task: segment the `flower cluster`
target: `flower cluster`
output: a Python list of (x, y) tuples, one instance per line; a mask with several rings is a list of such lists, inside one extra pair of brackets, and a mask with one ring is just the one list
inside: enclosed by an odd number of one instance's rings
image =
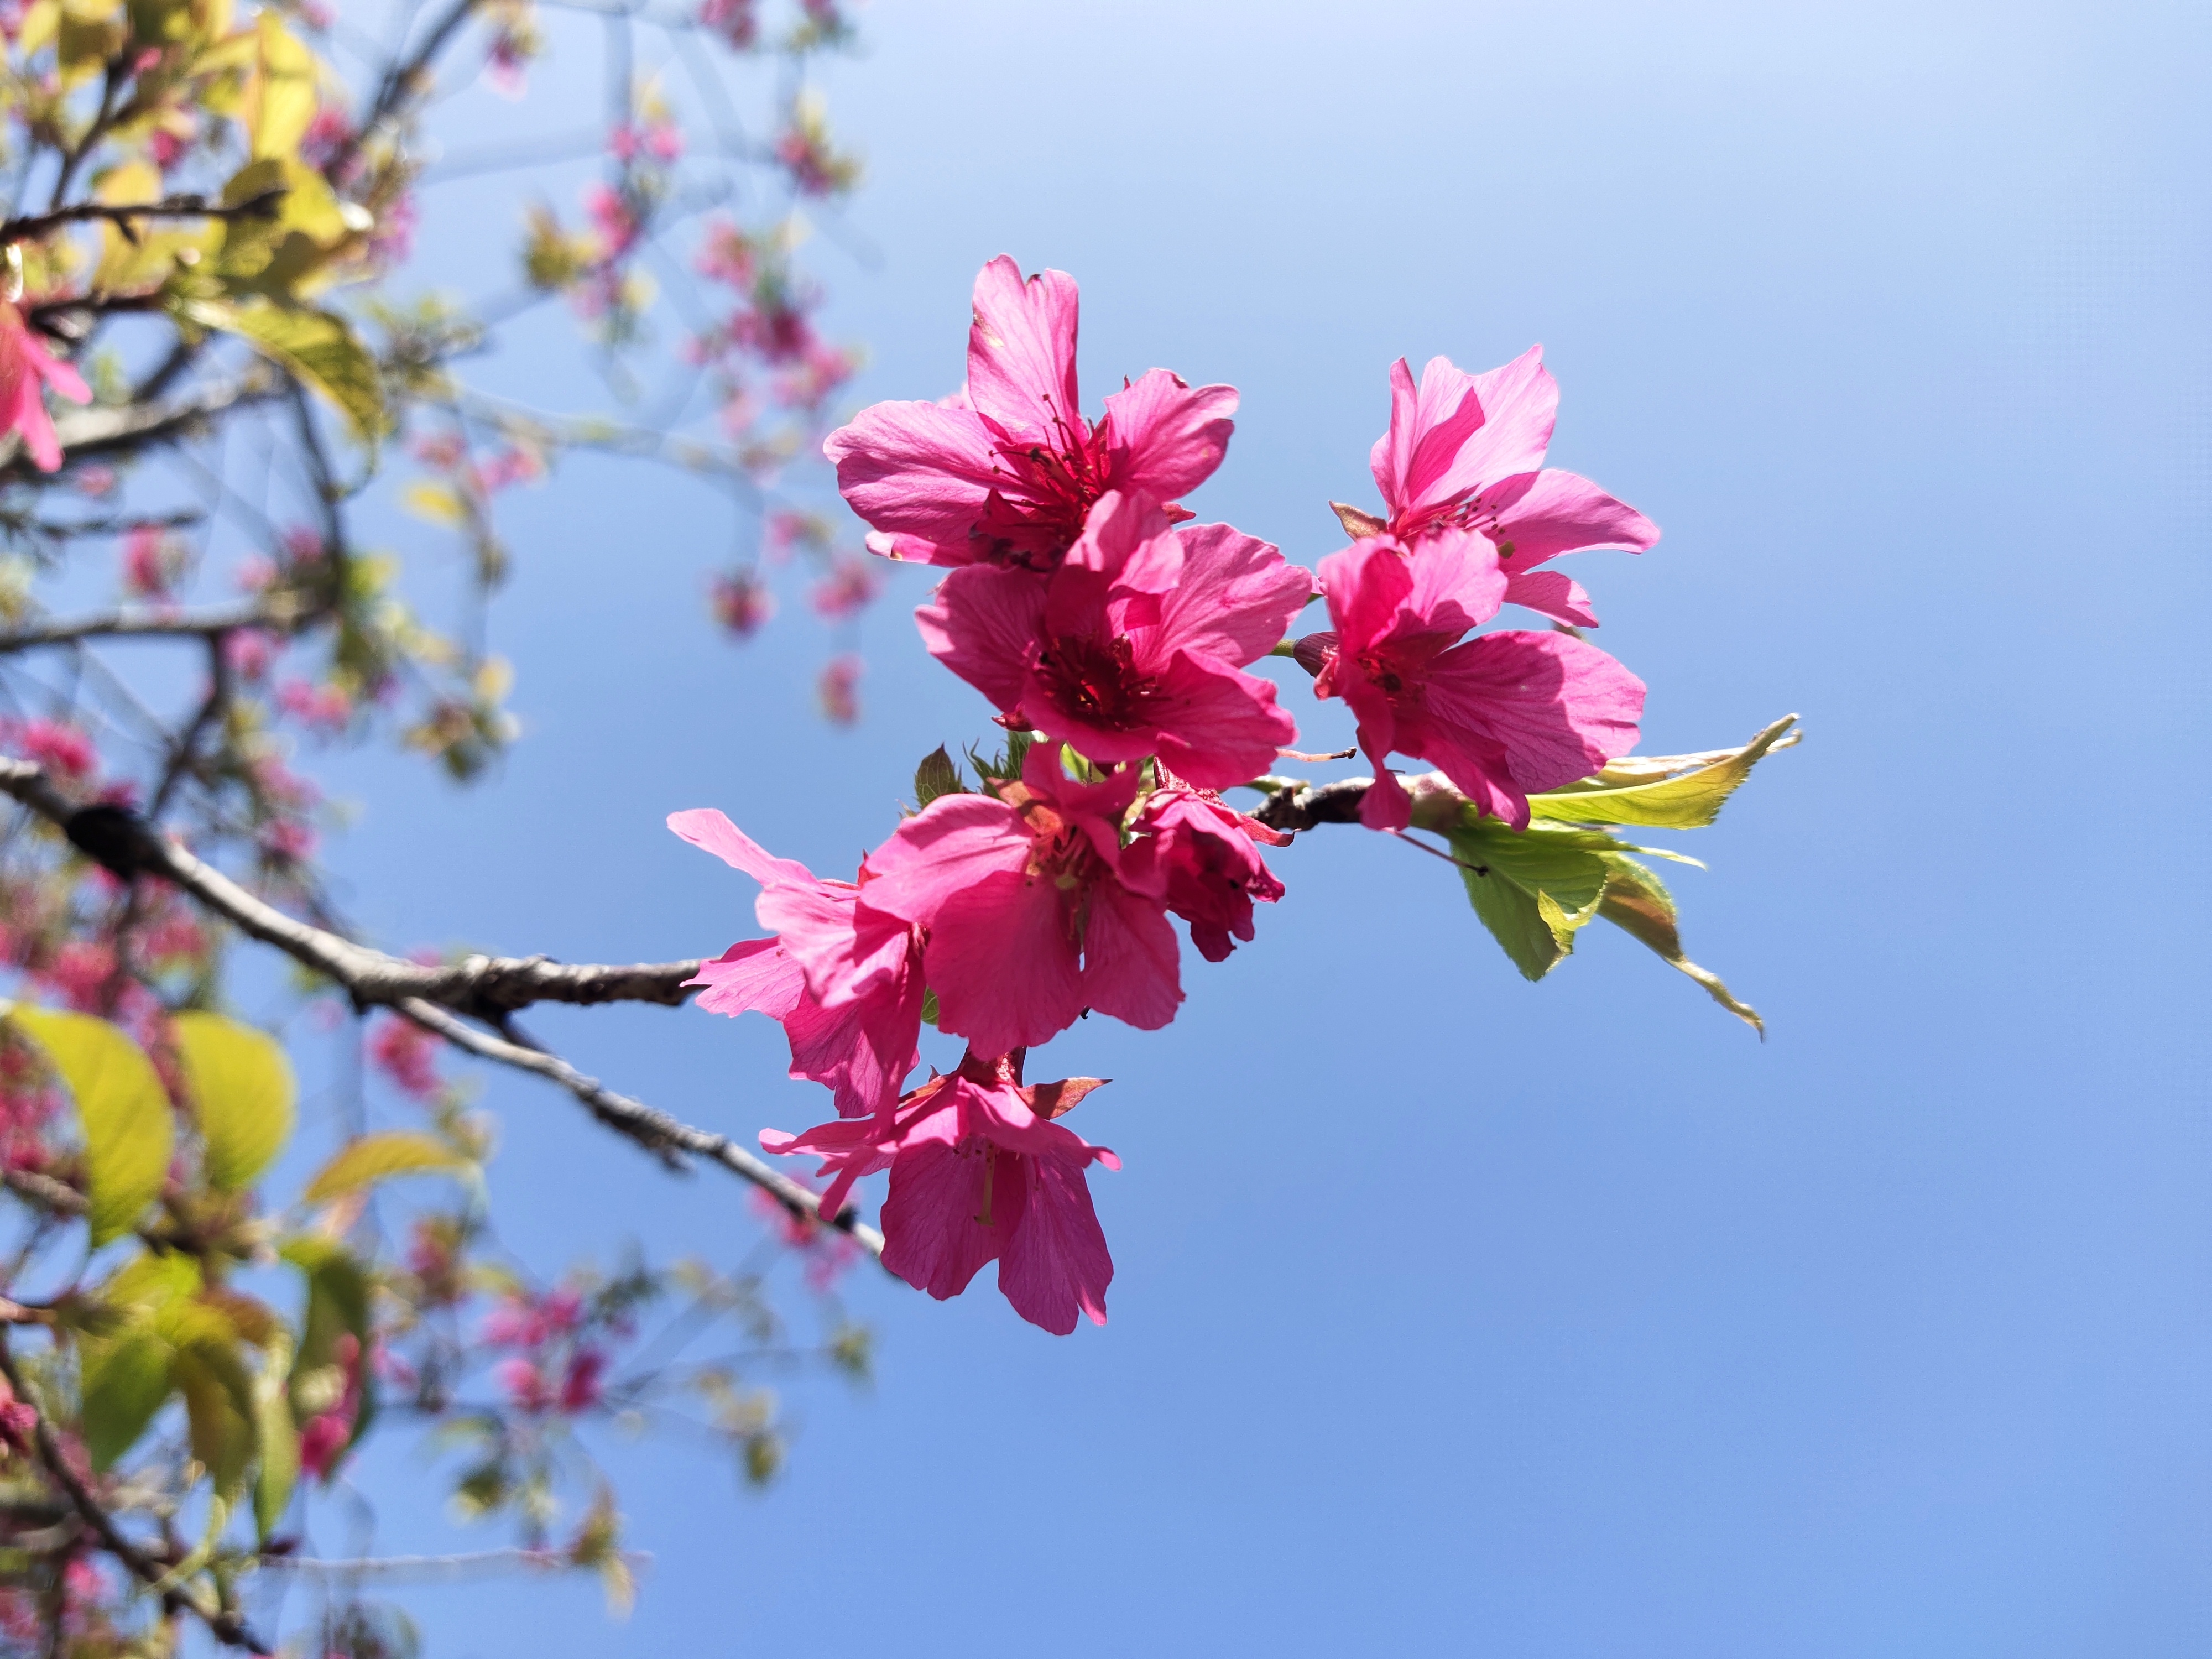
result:
[[(1175, 917), (1210, 962), (1254, 938), (1255, 905), (1284, 895), (1261, 849), (1287, 840), (1226, 804), (1219, 792), (1265, 776), (1297, 733), (1271, 681), (1249, 672), (1262, 657), (1293, 654), (1352, 708), (1377, 775), (1364, 817), (1376, 829), (1403, 829), (1407, 796), (1383, 763), (1393, 751), (1433, 759), (1483, 813), (1525, 824), (1528, 794), (1589, 774), (1633, 744), (1643, 688), (1607, 655), (1565, 633), (1471, 633), (1510, 601), (1589, 620), (1582, 590), (1534, 566), (1583, 545), (1649, 546), (1650, 526), (1582, 480), (1540, 470), (1556, 394), (1535, 354), (1488, 376), (1467, 376), (1438, 359), (1417, 397), (1403, 363), (1395, 371), (1392, 425), (1373, 459), (1389, 517), (1343, 511), (1358, 538), (1310, 574), (1267, 543), (1181, 505), (1222, 463), (1237, 394), (1154, 369), (1083, 414), (1077, 380), (1078, 289), (1063, 272), (1028, 277), (1001, 257), (977, 278), (965, 386), (945, 401), (876, 404), (824, 444), (874, 553), (947, 571), (915, 618), (927, 651), (987, 699), (1012, 741), (971, 793), (941, 753), (917, 780), (918, 808), (842, 882), (764, 852), (718, 811), (678, 812), (670, 827), (759, 882), (758, 920), (774, 936), (736, 944), (699, 974), (709, 1012), (765, 1013), (784, 1024), (794, 1075), (830, 1089), (839, 1117), (796, 1135), (767, 1131), (764, 1146), (822, 1159), (824, 1215), (837, 1214), (859, 1177), (888, 1170), (884, 1265), (939, 1298), (958, 1294), (987, 1263), (1021, 1316), (1057, 1334), (1103, 1317), (1113, 1267), (1086, 1186), (1090, 1165), (1118, 1161), (1058, 1122), (1097, 1081), (1025, 1082), (1026, 1054), (1094, 1010), (1149, 1030), (1170, 1022), (1183, 999)], [(957, 1066), (909, 1088), (926, 1018), (967, 1043)], [(1291, 646), (1291, 622), (1323, 595), (1334, 627)]]

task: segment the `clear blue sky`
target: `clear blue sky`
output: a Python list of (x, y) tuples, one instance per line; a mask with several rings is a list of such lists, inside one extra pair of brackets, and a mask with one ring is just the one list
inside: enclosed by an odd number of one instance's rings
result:
[[(1623, 938), (1596, 935), (1547, 983), (1525, 985), (1475, 925), (1444, 868), (1356, 830), (1313, 836), (1276, 860), (1291, 892), (1230, 964), (1188, 963), (1184, 1014), (1154, 1036), (1088, 1021), (1045, 1063), (1115, 1078), (1078, 1125), (1125, 1160), (1093, 1181), (1118, 1266), (1108, 1328), (1053, 1341), (981, 1292), (945, 1306), (871, 1279), (854, 1295), (882, 1339), (875, 1392), (798, 1388), (805, 1430), (780, 1486), (756, 1498), (690, 1444), (617, 1450), (635, 1542), (658, 1557), (635, 1619), (610, 1628), (590, 1585), (500, 1584), (417, 1595), (441, 1655), (979, 1651), (1814, 1657), (2185, 1654), (2212, 1631), (2212, 1134), (2207, 1115), (2205, 469), (2212, 420), (2207, 265), (2212, 17), (2190, 5), (1118, 4), (878, 3), (831, 107), (871, 167), (853, 216), (880, 263), (823, 250), (838, 328), (871, 343), (866, 397), (939, 396), (958, 381), (968, 283), (997, 252), (1079, 276), (1091, 397), (1155, 364), (1244, 392), (1229, 463), (1194, 503), (1312, 562), (1334, 545), (1327, 496), (1361, 500), (1394, 356), (1489, 367), (1541, 340), (1565, 394), (1554, 456), (1645, 509), (1666, 532), (1652, 554), (1580, 558), (1611, 648), (1650, 681), (1649, 750), (1732, 743), (1795, 708), (1809, 739), (1764, 768), (1678, 880), (1692, 950), (1769, 1016), (1765, 1045)], [(383, 936), (615, 960), (708, 952), (750, 931), (750, 887), (659, 829), (669, 809), (718, 805), (775, 850), (836, 871), (884, 834), (917, 757), (985, 731), (980, 699), (925, 659), (906, 619), (918, 580), (867, 619), (866, 724), (837, 733), (810, 714), (823, 633), (799, 608), (744, 653), (710, 635), (699, 594), (728, 531), (705, 495), (634, 470), (578, 465), (512, 514), (519, 573), (495, 620), (532, 733), (493, 786), (462, 794), (374, 757), (344, 769), (372, 809), (339, 854)], [(727, 1182), (672, 1182), (532, 1083), (497, 1078), (488, 1094), (508, 1125), (494, 1188), (508, 1237), (544, 1258), (646, 1242), (732, 1257), (753, 1230)], [(632, 1092), (732, 1133), (812, 1121), (818, 1102), (781, 1078), (775, 1036), (684, 1010), (545, 1017), (581, 1063)], [(446, 259), (509, 246), (520, 204), (487, 184), (439, 207)], [(393, 1505), (390, 1546), (464, 1547), (469, 1538)], [(1316, 747), (1343, 733), (1335, 708), (1306, 722)], [(397, 1445), (380, 1485), (420, 1477)]]

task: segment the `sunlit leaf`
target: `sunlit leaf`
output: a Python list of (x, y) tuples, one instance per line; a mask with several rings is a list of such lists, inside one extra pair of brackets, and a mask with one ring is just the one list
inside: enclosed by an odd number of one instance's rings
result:
[(914, 780), (916, 810), (926, 809), (933, 800), (944, 795), (966, 793), (958, 767), (941, 744), (921, 762), (916, 769)]
[(313, 52), (286, 29), (281, 14), (272, 7), (260, 11), (258, 20), (258, 46), (254, 71), (247, 88), (243, 113), (251, 138), (252, 155), (257, 159), (295, 156), (314, 118), (317, 106), (317, 63)]
[(1607, 856), (1608, 880), (1598, 914), (1645, 945), (1671, 965), (1703, 987), (1715, 1000), (1764, 1036), (1764, 1021), (1755, 1010), (1736, 999), (1719, 977), (1687, 958), (1682, 949), (1673, 898), (1656, 873), (1633, 859), (1618, 854)]
[(429, 1173), (458, 1173), (473, 1168), (472, 1161), (447, 1143), (427, 1133), (414, 1132), (386, 1132), (361, 1136), (341, 1149), (311, 1181), (303, 1197), (309, 1204), (316, 1204), (401, 1176)]
[(73, 1097), (86, 1143), (88, 1220), (94, 1248), (127, 1231), (163, 1187), (173, 1148), (174, 1124), (167, 1095), (150, 1060), (123, 1030), (90, 1016), (17, 1006), (9, 1016), (46, 1053)]
[(264, 298), (235, 304), (204, 300), (186, 301), (181, 307), (186, 316), (203, 325), (237, 334), (334, 403), (366, 441), (383, 431), (386, 422), (381, 387), (374, 362), (345, 320), (325, 312), (282, 306)]
[(1525, 978), (1539, 980), (1572, 949), (1573, 934), (1595, 914), (1605, 887), (1607, 869), (1601, 855), (1618, 844), (1601, 832), (1533, 825), (1519, 833), (1493, 818), (1449, 830), (1447, 837), (1473, 907)]
[(1644, 782), (1636, 775), (1664, 765), (1664, 762), (1623, 762), (1584, 782), (1530, 798), (1531, 816), (1538, 819), (1587, 823), (1608, 823), (1669, 828), (1697, 828), (1711, 824), (1728, 798), (1763, 757), (1782, 744), (1798, 719), (1794, 714), (1772, 723), (1741, 749), (1698, 758), (1705, 763), (1672, 776)]
[(205, 1145), (204, 1171), (210, 1184), (222, 1191), (242, 1191), (269, 1167), (289, 1139), (295, 1122), (296, 1085), (291, 1065), (282, 1046), (266, 1033), (214, 1013), (189, 1011), (173, 1017), (171, 1027)]
[(93, 1468), (105, 1471), (136, 1443), (167, 1399), (173, 1385), (173, 1350), (145, 1322), (133, 1322), (109, 1338), (81, 1340), (81, 1422)]
[(283, 1517), (300, 1474), (300, 1434), (288, 1400), (290, 1356), (288, 1340), (284, 1346), (270, 1352), (266, 1364), (254, 1384), (254, 1402), (259, 1457), (254, 1498), (258, 1537), (264, 1543)]

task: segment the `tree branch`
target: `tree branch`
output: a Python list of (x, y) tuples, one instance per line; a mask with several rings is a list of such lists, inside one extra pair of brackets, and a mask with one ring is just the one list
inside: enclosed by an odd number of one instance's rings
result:
[(601, 1122), (668, 1161), (672, 1154), (686, 1153), (709, 1159), (766, 1191), (795, 1217), (848, 1232), (874, 1256), (881, 1257), (884, 1242), (880, 1232), (860, 1221), (850, 1206), (834, 1218), (823, 1217), (815, 1194), (726, 1137), (691, 1126), (644, 1103), (611, 1091), (555, 1054), (471, 1028), (446, 1010), (417, 999), (404, 999), (394, 1006), (398, 1013), (470, 1054), (532, 1073), (567, 1089)]
[(270, 219), (276, 217), (289, 189), (282, 186), (261, 192), (235, 206), (214, 204), (196, 194), (173, 195), (154, 203), (122, 204), (86, 202), (44, 213), (0, 221), (0, 244), (40, 238), (64, 225), (100, 220), (116, 224), (125, 236), (137, 240), (133, 221), (143, 218), (201, 218), (211, 220)]
[(258, 627), (288, 632), (297, 626), (307, 609), (285, 597), (275, 599), (258, 599), (191, 611), (165, 610), (151, 607), (118, 607), (73, 617), (51, 619), (0, 632), (0, 655), (36, 647), (76, 643), (92, 638), (148, 637), (210, 637), (242, 629)]
[(690, 999), (684, 981), (696, 975), (699, 959), (648, 964), (602, 965), (564, 964), (539, 955), (523, 958), (472, 956), (456, 964), (429, 967), (387, 954), (289, 916), (161, 835), (137, 814), (108, 805), (76, 807), (56, 791), (40, 767), (0, 757), (0, 791), (62, 829), (75, 846), (119, 877), (149, 875), (170, 882), (257, 939), (274, 946), (345, 988), (358, 1006), (392, 1006), (406, 998), (422, 999), (489, 1022), (544, 1000), (586, 1005), (634, 1000), (677, 1006)]
[[(38, 1409), (32, 1431), (39, 1461), (105, 1548), (150, 1589), (159, 1588), (162, 1607), (171, 1613), (188, 1613), (201, 1620), (222, 1644), (261, 1656), (274, 1652), (234, 1612), (181, 1584), (165, 1584), (171, 1570), (130, 1540), (71, 1467), (44, 1409)], [(4, 1327), (0, 1327), (0, 1372), (21, 1403), (33, 1404), (33, 1398), (9, 1350)]]
[[(545, 958), (469, 957), (457, 965), (429, 968), (385, 954), (282, 913), (161, 835), (138, 816), (113, 806), (73, 807), (34, 764), (0, 757), (0, 790), (62, 829), (74, 845), (120, 877), (150, 875), (168, 881), (236, 926), (345, 988), (358, 1007), (385, 1006), (471, 1054), (532, 1073), (567, 1089), (601, 1122), (680, 1168), (684, 1153), (707, 1158), (766, 1191), (796, 1217), (844, 1231), (879, 1257), (883, 1237), (848, 1212), (824, 1218), (813, 1193), (726, 1137), (696, 1127), (604, 1086), (558, 1056), (519, 1038), (504, 1023), (514, 1011), (544, 1000), (589, 1005), (621, 1000), (676, 1005), (686, 1000), (700, 961), (619, 966), (562, 964)], [(494, 1036), (464, 1023), (461, 1013), (503, 1028), (508, 1035)]]
[[(62, 411), (55, 418), (56, 436), (68, 462), (94, 455), (143, 448), (186, 435), (209, 419), (240, 405), (264, 400), (282, 393), (284, 381), (275, 370), (258, 364), (235, 377), (208, 382), (174, 398)], [(11, 433), (0, 473), (25, 473), (19, 440)]]

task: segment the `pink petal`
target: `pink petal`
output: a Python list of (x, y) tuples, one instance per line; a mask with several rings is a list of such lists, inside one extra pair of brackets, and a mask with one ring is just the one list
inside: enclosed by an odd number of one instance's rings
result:
[[(1643, 683), (1604, 651), (1561, 634), (1508, 631), (1469, 641), (1434, 659), (1427, 678), (1425, 696), (1432, 726), (1455, 726), (1495, 743), (1503, 750), (1514, 789), (1522, 795), (1547, 790), (1588, 775), (1635, 745), (1644, 694)], [(1513, 816), (1517, 823), (1526, 823), (1525, 803)]]
[(683, 839), (713, 854), (766, 886), (781, 883), (814, 884), (815, 878), (804, 865), (769, 854), (736, 827), (722, 812), (711, 809), (696, 809), (672, 813), (666, 820), (668, 827)]
[[(1199, 787), (1218, 790), (1234, 787), (1273, 770), (1279, 750), (1296, 741), (1297, 723), (1277, 705), (1274, 684), (1218, 662), (1178, 651), (1158, 677), (1158, 690), (1141, 704), (1154, 748), (1172, 770)], [(1116, 760), (1140, 759), (1148, 748), (1139, 745), (1134, 752), (1111, 755)], [(1107, 758), (1106, 751), (1085, 750), (1095, 758)]]
[(1456, 635), (1492, 618), (1504, 601), (1508, 583), (1494, 549), (1483, 537), (1468, 530), (1449, 529), (1422, 538), (1407, 560), (1413, 583), (1402, 603), (1396, 631)]
[(1505, 600), (1553, 619), (1577, 626), (1590, 627), (1599, 625), (1588, 594), (1581, 586), (1557, 571), (1536, 570), (1514, 574), (1508, 579)]
[(1079, 1311), (1101, 1326), (1106, 1322), (1105, 1295), (1114, 1273), (1110, 1254), (1093, 1207), (1083, 1166), (1048, 1159), (1026, 1160), (1034, 1181), (1022, 1217), (1000, 1257), (999, 1287), (1020, 1316), (1058, 1335), (1072, 1334)]
[[(1449, 467), (1424, 492), (1425, 499), (1438, 500), (1474, 490), (1484, 484), (1540, 468), (1553, 433), (1558, 401), (1557, 384), (1541, 362), (1542, 347), (1538, 344), (1507, 365), (1472, 377), (1472, 386), (1482, 409), (1483, 421), (1460, 447)], [(1428, 373), (1450, 366), (1437, 358), (1423, 377), (1425, 392)]]
[(1366, 538), (1321, 561), (1318, 575), (1339, 641), (1339, 662), (1365, 651), (1390, 631), (1414, 585), (1412, 571), (1395, 543), (1385, 538)]
[(944, 908), (958, 904), (975, 884), (994, 873), (1023, 871), (1030, 856), (1033, 839), (1018, 813), (994, 797), (948, 794), (905, 822), (868, 857), (862, 898), (869, 908), (921, 927), (933, 926)]
[(781, 1022), (805, 993), (805, 980), (798, 964), (775, 939), (740, 941), (715, 960), (702, 963), (696, 976), (684, 983), (708, 987), (697, 1000), (698, 1006), (708, 1012), (732, 1016), (757, 1011)]
[(962, 564), (969, 532), (981, 516), (990, 492), (1000, 481), (1000, 469), (989, 433), (975, 413), (925, 402), (888, 402), (873, 404), (824, 441), (824, 453), (836, 467), (839, 489), (854, 511), (878, 532), (896, 534), (870, 537), (871, 550), (927, 562)]
[(979, 566), (954, 570), (939, 586), (931, 603), (917, 609), (915, 618), (927, 651), (989, 699), (996, 708), (1010, 714), (1022, 706), (1030, 654), (1041, 634), (1048, 584), (1029, 571)]
[(32, 343), (31, 365), (48, 387), (64, 398), (80, 404), (88, 404), (92, 398), (91, 391), (79, 372), (73, 365), (47, 354), (34, 339)]
[(1115, 880), (1096, 883), (1091, 890), (1084, 939), (1080, 1002), (1142, 1030), (1158, 1030), (1172, 1021), (1183, 996), (1179, 982), (1179, 951), (1162, 901), (1132, 891)]
[(1290, 623), (1317, 592), (1311, 573), (1285, 560), (1276, 547), (1224, 524), (1182, 526), (1175, 532), (1184, 554), (1179, 580), (1163, 599), (1159, 625), (1166, 645), (1242, 666), (1264, 658), (1285, 635)]
[(1657, 543), (1661, 532), (1648, 518), (1586, 479), (1568, 471), (1548, 470), (1515, 477), (1484, 489), (1474, 504), (1472, 522), (1495, 543), (1509, 571), (1518, 572), (1563, 554), (1601, 548), (1641, 552)]
[(1081, 420), (1076, 371), (1079, 301), (1076, 282), (1066, 273), (1049, 269), (1024, 282), (1013, 258), (1002, 254), (985, 266), (975, 283), (966, 392), (975, 411), (1020, 437), (1074, 432)]
[(963, 884), (957, 897), (939, 907), (924, 953), (925, 979), (938, 997), (940, 1030), (966, 1037), (981, 1054), (997, 1054), (1042, 1043), (1073, 1023), (1087, 1006), (1074, 946), (1069, 937), (1066, 900), (1049, 878), (1002, 869)]
[(1175, 501), (1202, 483), (1222, 464), (1239, 398), (1233, 386), (1212, 386), (1194, 389), (1169, 371), (1155, 368), (1131, 386), (1106, 398), (1111, 473), (1117, 488), (1139, 489), (1162, 501)]
[(1181, 569), (1181, 544), (1167, 540), (1171, 526), (1164, 511), (1152, 495), (1115, 489), (1106, 492), (1090, 508), (1080, 536), (1066, 552), (1061, 568), (1090, 570), (1115, 580), (1119, 586), (1160, 592), (1171, 586)]
[[(938, 1140), (904, 1149), (894, 1161), (889, 1194), (880, 1218), (885, 1237), (883, 1265), (907, 1282), (940, 1300), (960, 1294), (984, 1265), (997, 1258), (1024, 1214), (1028, 1195), (1018, 1155), (1000, 1152), (995, 1148), (965, 1151)], [(990, 1226), (982, 1224), (986, 1169), (990, 1169)]]

